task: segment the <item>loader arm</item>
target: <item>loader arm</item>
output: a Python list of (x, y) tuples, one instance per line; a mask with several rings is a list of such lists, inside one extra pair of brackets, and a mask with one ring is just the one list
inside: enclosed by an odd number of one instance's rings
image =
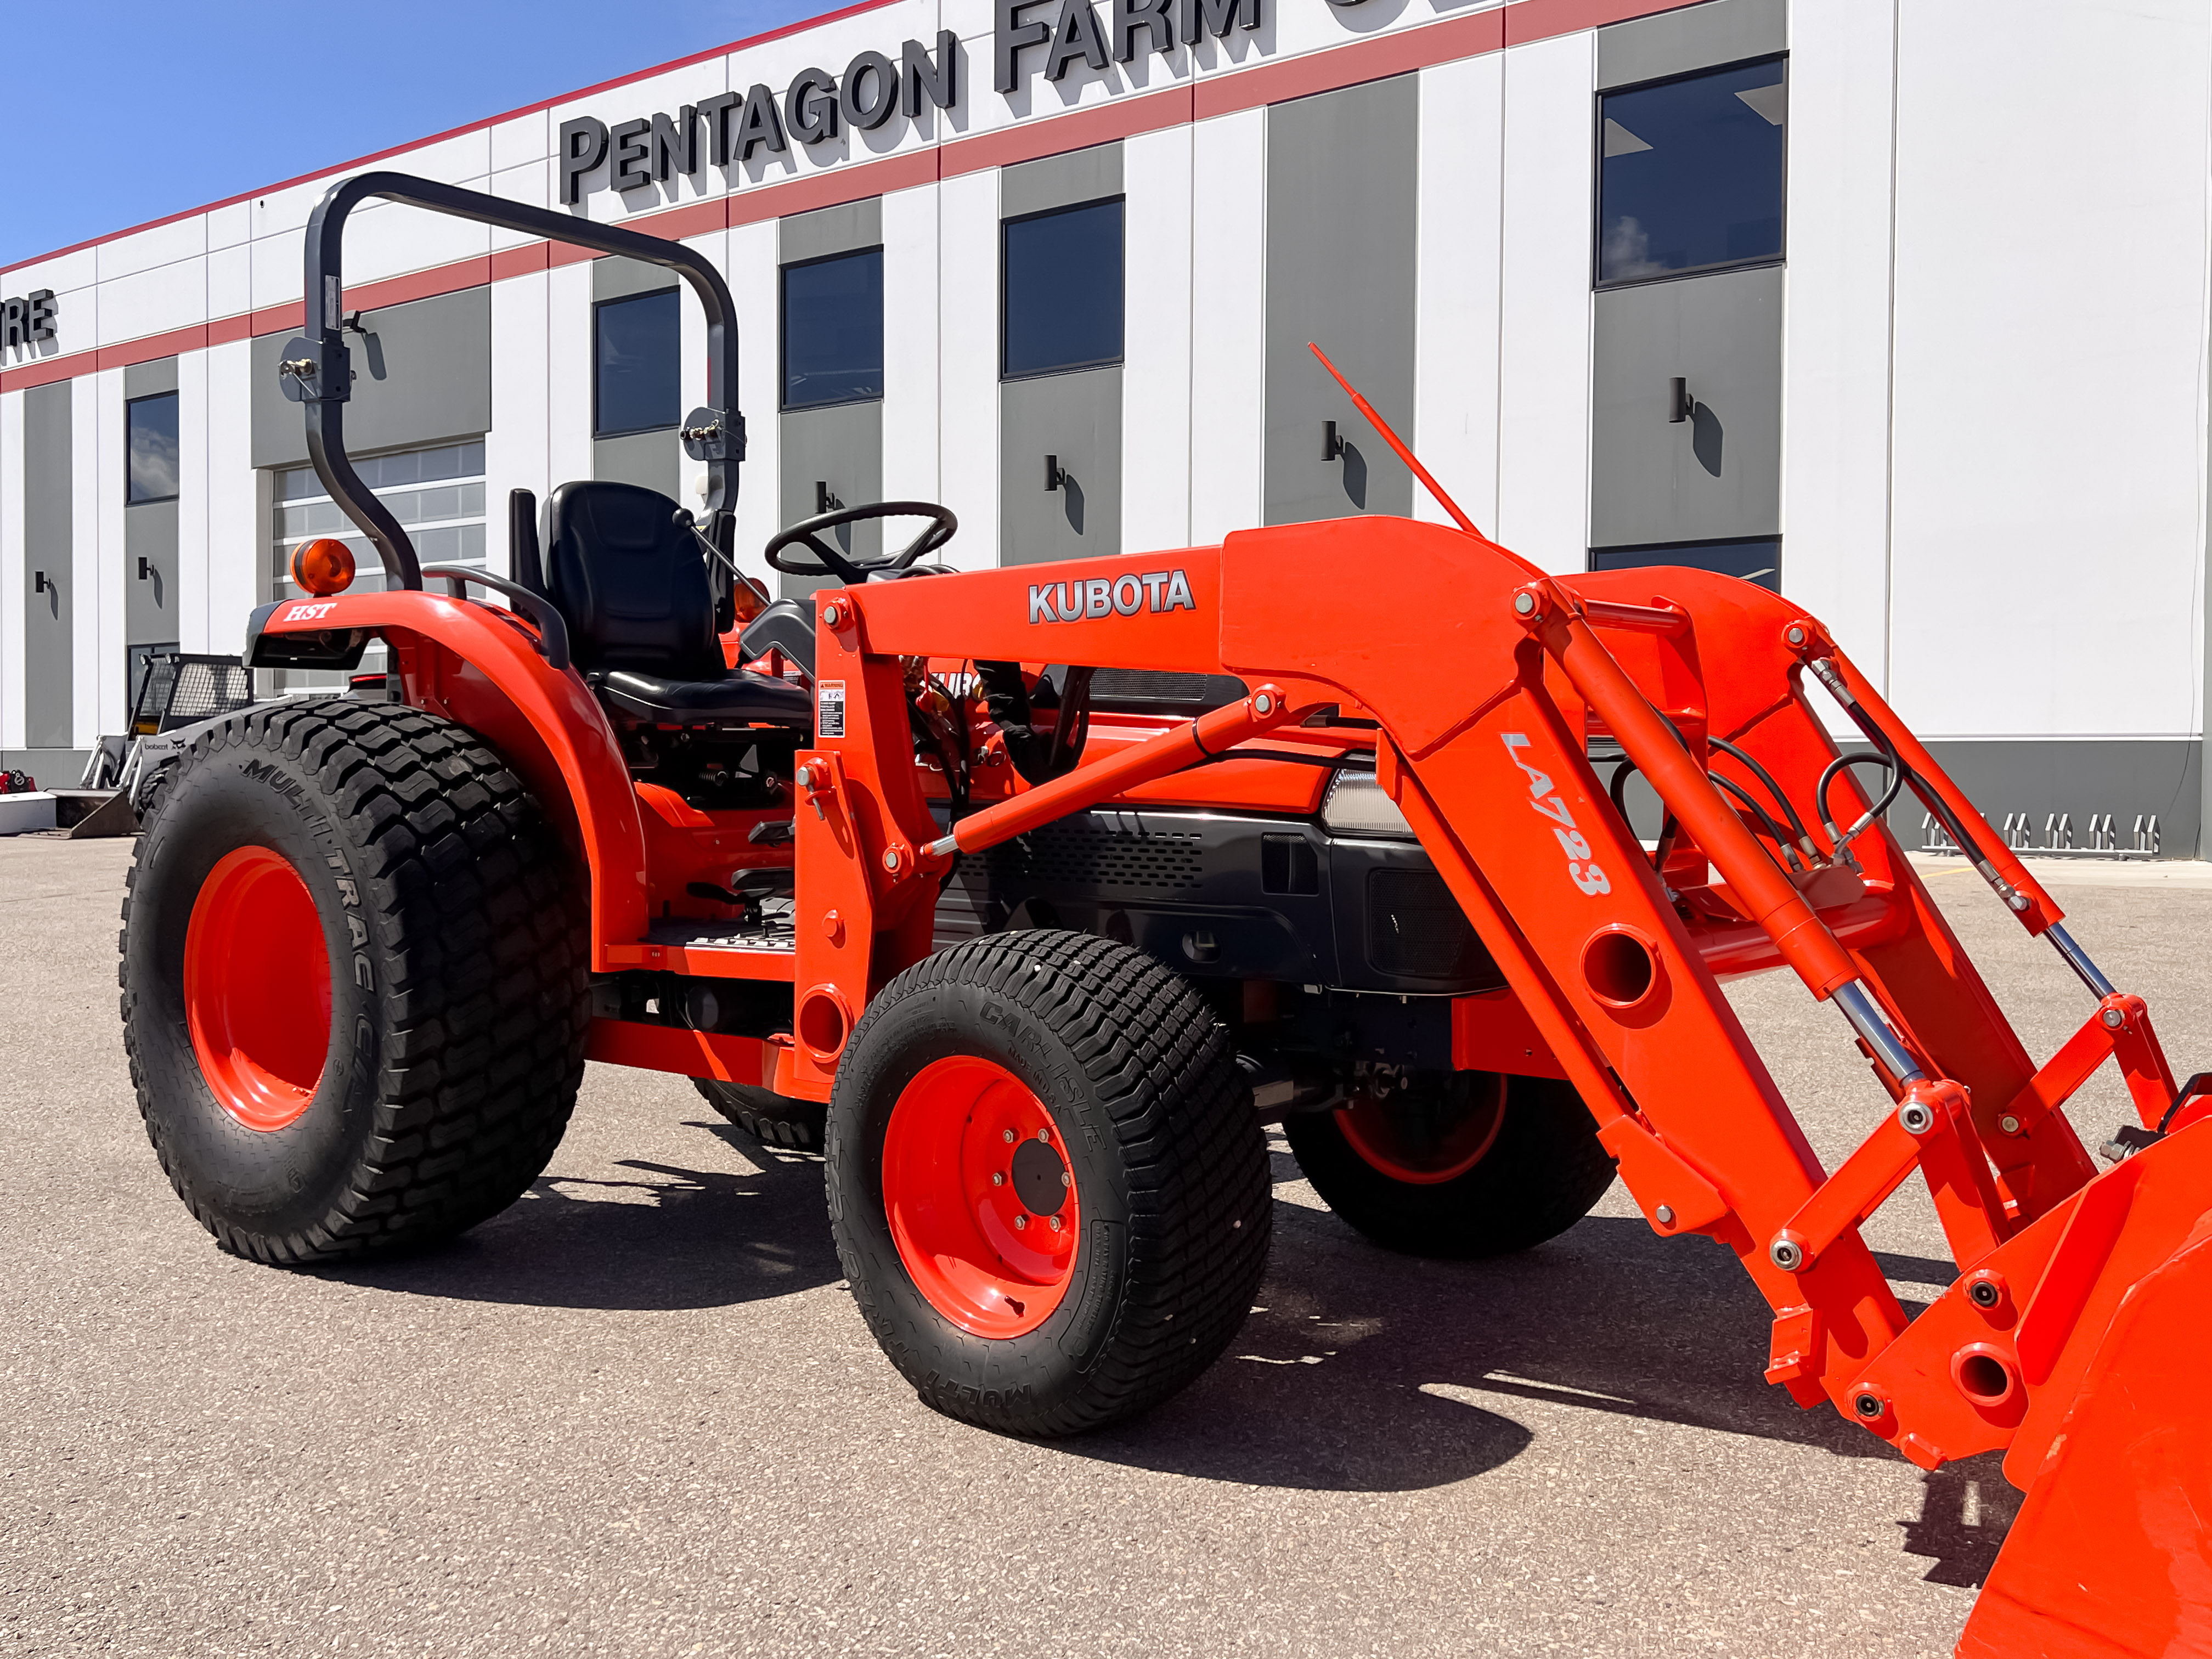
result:
[[(826, 1096), (844, 1036), (876, 987), (928, 951), (930, 906), (950, 860), (1328, 704), (1358, 703), (1378, 721), (1378, 771), (1565, 1073), (1583, 1094), (1630, 1190), (1656, 1231), (1704, 1233), (1730, 1246), (1775, 1315), (1765, 1375), (1806, 1406), (1825, 1400), (1924, 1466), (2032, 1438), (2039, 1461), (2077, 1397), (2131, 1275), (2154, 1271), (2212, 1204), (2212, 1171), (2194, 1128), (2100, 1178), (2057, 1106), (2104, 1058), (2119, 1057), (2153, 1129), (2177, 1101), (2142, 1001), (2105, 987), (2079, 1037), (2039, 1073), (1879, 817), (1838, 847), (1871, 797), (1847, 769), (1818, 789), (1840, 753), (1807, 694), (1808, 678), (1829, 687), (1956, 833), (2002, 901), (2097, 988), (2103, 978), (2060, 927), (2063, 914), (1980, 822), (1815, 621), (1751, 585), (1680, 569), (1553, 579), (1477, 534), (1376, 517), (1240, 532), (1218, 547), (905, 581), (819, 596), (818, 678), (836, 703), (805, 762), (810, 805), (799, 817), (797, 1031), (779, 1086)], [(899, 665), (906, 656), (1041, 660), (1242, 677), (1254, 691), (1237, 705), (939, 830), (915, 780)], [(1857, 1043), (1893, 1103), (1837, 1171), (1825, 1170), (1720, 988), (1719, 975), (1783, 966), (1839, 1011), (1836, 1041)], [(1910, 1325), (1857, 1228), (1917, 1169), (1929, 1187), (1961, 1275), (1937, 1305)], [(1660, 793), (1671, 825), (1656, 855), (1639, 841), (1589, 758), (1592, 738), (1610, 738)]]

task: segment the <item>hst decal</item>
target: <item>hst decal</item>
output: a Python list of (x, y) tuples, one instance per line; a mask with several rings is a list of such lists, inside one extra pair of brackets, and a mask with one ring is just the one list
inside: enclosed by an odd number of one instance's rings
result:
[(293, 605), (288, 608), (282, 619), (286, 622), (316, 620), (323, 617), (335, 608), (335, 602)]
[(1511, 760), (1529, 779), (1529, 805), (1540, 816), (1550, 821), (1553, 833), (1567, 858), (1566, 871), (1574, 884), (1587, 896), (1608, 893), (1610, 882), (1601, 866), (1592, 860), (1590, 845), (1577, 826), (1565, 801), (1558, 794), (1548, 775), (1522, 759), (1517, 750), (1530, 746), (1530, 739), (1523, 733), (1510, 732), (1500, 734)]
[(1030, 623), (1096, 619), (1112, 615), (1128, 617), (1145, 611), (1154, 613), (1197, 608), (1186, 573), (1178, 569), (1030, 586), (1027, 592)]

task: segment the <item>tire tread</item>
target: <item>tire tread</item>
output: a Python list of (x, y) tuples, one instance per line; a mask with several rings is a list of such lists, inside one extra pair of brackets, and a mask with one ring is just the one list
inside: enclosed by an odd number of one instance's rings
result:
[[(253, 708), (195, 738), (162, 790), (167, 802), (179, 799), (195, 769), (234, 747), (273, 753), (310, 774), (354, 853), (365, 908), (376, 911), (382, 1030), (373, 1132), (354, 1146), (356, 1161), (323, 1216), (280, 1237), (258, 1236), (227, 1221), (186, 1177), (141, 1052), (140, 1019), (125, 963), (121, 1012), (133, 1085), (150, 1140), (179, 1197), (228, 1251), (275, 1265), (301, 1266), (448, 1237), (507, 1207), (542, 1171), (564, 1133), (583, 1074), (585, 924), (565, 850), (519, 778), (467, 728), (410, 706), (333, 700)], [(135, 856), (122, 908), (125, 952), (141, 869)]]
[[(1096, 936), (1053, 929), (982, 936), (936, 954), (896, 977), (872, 1002), (850, 1038), (855, 1048), (907, 999), (954, 983), (986, 988), (1052, 1031), (1074, 1054), (1111, 1121), (1128, 1185), (1128, 1275), (1111, 1330), (1081, 1389), (1036, 1412), (1006, 1398), (988, 1399), (935, 1368), (874, 1287), (846, 1229), (837, 1228), (842, 1264), (865, 1317), (895, 1363), (929, 1404), (950, 1415), (1003, 1431), (1046, 1437), (1081, 1432), (1136, 1414), (1181, 1389), (1212, 1363), (1244, 1321), (1266, 1269), (1273, 1207), (1264, 1138), (1225, 1032), (1190, 986), (1149, 956)], [(841, 1219), (841, 1133), (851, 1115), (833, 1102), (829, 1141), (832, 1222)]]

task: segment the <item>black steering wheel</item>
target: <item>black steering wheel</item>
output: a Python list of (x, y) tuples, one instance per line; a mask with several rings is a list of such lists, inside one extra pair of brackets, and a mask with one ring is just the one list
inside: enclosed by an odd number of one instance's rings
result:
[[(957, 530), (958, 521), (952, 511), (939, 504), (917, 501), (891, 501), (841, 508), (799, 521), (779, 532), (767, 545), (763, 555), (769, 565), (782, 573), (809, 577), (833, 575), (846, 586), (861, 585), (878, 572), (904, 572), (919, 559), (947, 544)], [(921, 516), (933, 521), (902, 550), (890, 557), (862, 562), (854, 560), (822, 538), (820, 533), (847, 524), (894, 516)], [(818, 562), (787, 562), (781, 556), (786, 549), (802, 544)]]

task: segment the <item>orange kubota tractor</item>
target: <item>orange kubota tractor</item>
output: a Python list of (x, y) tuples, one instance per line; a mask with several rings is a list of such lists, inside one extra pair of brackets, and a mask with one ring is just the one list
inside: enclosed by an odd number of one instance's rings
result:
[[(1807, 1407), (1829, 1405), (1923, 1468), (1999, 1448), (2027, 1498), (1959, 1650), (1964, 1655), (2146, 1655), (2212, 1650), (2212, 1438), (2199, 1406), (2212, 1295), (2212, 1103), (2205, 1076), (2176, 1085), (2142, 999), (2108, 983), (2042, 891), (1815, 619), (1755, 586), (1683, 568), (1552, 577), (1476, 532), (1381, 517), (1251, 531), (1214, 546), (957, 574), (924, 562), (957, 528), (941, 507), (891, 502), (825, 514), (776, 538), (769, 562), (830, 580), (805, 604), (767, 604), (730, 562), (740, 424), (732, 301), (711, 264), (683, 246), (390, 173), (335, 186), (307, 232), (307, 330), (281, 364), (321, 480), (381, 555), (382, 591), (356, 591), (343, 544), (311, 544), (293, 567), (306, 596), (255, 613), (252, 664), (344, 669), (379, 639), (392, 658), (391, 699), (278, 702), (203, 727), (162, 788), (133, 867), (120, 969), (130, 1062), (149, 1135), (179, 1194), (227, 1249), (300, 1264), (449, 1236), (511, 1203), (560, 1139), (587, 1058), (684, 1074), (763, 1135), (823, 1143), (832, 1229), (856, 1298), (888, 1356), (933, 1407), (984, 1426), (1037, 1435), (1080, 1431), (1156, 1403), (1207, 1366), (1240, 1324), (1265, 1267), (1272, 1196), (1261, 1124), (1279, 1119), (1315, 1187), (1352, 1224), (1398, 1249), (1468, 1256), (1520, 1249), (1572, 1224), (1620, 1174), (1654, 1230), (1727, 1243), (1775, 1313), (1765, 1375)], [(674, 269), (705, 307), (710, 398), (683, 433), (710, 483), (701, 520), (650, 490), (586, 481), (514, 503), (511, 577), (419, 566), (404, 533), (349, 465), (340, 236), (349, 210), (376, 196)], [(2038, 1068), (1887, 829), (1881, 811), (1906, 787), (2087, 988), (2081, 1031)], [(1762, 969), (1796, 975), (1895, 1103), (1836, 1170), (1823, 1170), (1717, 983)], [(1951, 1288), (1909, 1322), (1857, 1228), (1917, 1169), (1960, 1270)], [(2100, 1174), (2059, 1108), (2109, 1057), (2140, 1111)], [(900, 556), (856, 560), (838, 530), (899, 513), (930, 520)], [(1620, 804), (1631, 770), (1664, 803), (1656, 846), (1640, 842)], [(1868, 746), (1841, 755), (1807, 696), (1810, 679), (1850, 714)]]

